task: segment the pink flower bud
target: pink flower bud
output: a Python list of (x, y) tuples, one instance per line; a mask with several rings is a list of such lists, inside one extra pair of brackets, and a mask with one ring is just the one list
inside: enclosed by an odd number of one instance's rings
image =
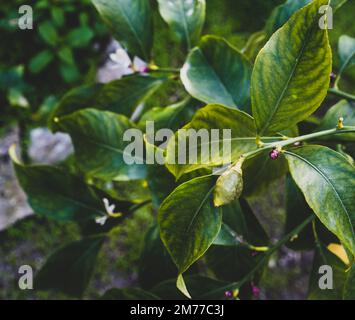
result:
[(279, 156), (279, 151), (277, 149), (273, 149), (270, 153), (269, 155), (272, 160), (276, 160)]

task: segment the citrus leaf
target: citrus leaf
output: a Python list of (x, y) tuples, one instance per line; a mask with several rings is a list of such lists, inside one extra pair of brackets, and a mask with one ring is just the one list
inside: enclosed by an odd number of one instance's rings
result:
[[(346, 266), (339, 258), (327, 249), (324, 245), (320, 243), (317, 248), (314, 259), (313, 267), (311, 272), (309, 288), (308, 299), (313, 300), (337, 300), (342, 299), (342, 293), (344, 285), (346, 274), (345, 275)], [(319, 272), (319, 268), (325, 265), (332, 267), (333, 277), (333, 289), (328, 289), (322, 290), (319, 286), (319, 281), (322, 276)]]
[[(128, 116), (131, 116), (137, 106), (151, 95), (163, 84), (166, 79), (148, 76), (132, 75), (121, 79), (112, 81), (106, 84), (93, 84), (81, 86), (70, 91), (61, 99), (52, 115), (52, 120), (61, 116), (69, 114), (84, 108), (95, 108), (101, 110), (105, 110), (114, 112)], [(55, 123), (51, 126), (56, 127)]]
[[(82, 180), (66, 171), (58, 167), (39, 165), (27, 166), (23, 165), (12, 155), (13, 162), (18, 181), (25, 192), (29, 203), (36, 214), (46, 216), (53, 219), (66, 221), (71, 220), (81, 221), (94, 219), (95, 217), (107, 215), (102, 199), (105, 197), (109, 199), (111, 198), (102, 191), (86, 184)], [(128, 205), (121, 205), (120, 210), (128, 209)]]
[(153, 29), (151, 8), (149, 1), (143, 0), (92, 0), (93, 3), (104, 21), (108, 27), (113, 33), (114, 37), (126, 47), (130, 53), (144, 59), (148, 62), (150, 58), (150, 54), (153, 42)]
[[(126, 164), (125, 157), (131, 159), (130, 154), (125, 153), (125, 149), (131, 142), (124, 141), (124, 134), (126, 130), (134, 128), (133, 124), (124, 116), (105, 111), (101, 111), (93, 109), (84, 109), (67, 116), (61, 118), (59, 122), (60, 128), (71, 136), (74, 145), (75, 155), (79, 168), (85, 172), (90, 177), (94, 177), (106, 180), (118, 180), (141, 179), (145, 177), (145, 166), (142, 164)], [(142, 149), (143, 147), (143, 136), (142, 138)], [(136, 154), (137, 160), (140, 156)], [(143, 160), (143, 156), (139, 160)]]
[(105, 239), (105, 236), (95, 236), (72, 242), (56, 251), (51, 255), (36, 276), (34, 282), (36, 290), (57, 290), (73, 296), (80, 297), (82, 296), (89, 282), (94, 269), (96, 259), (100, 249)]
[(276, 7), (273, 11), (271, 15), (266, 24), (266, 30), (268, 34), (268, 35), (272, 35), (273, 33), (284, 25), (294, 13), (303, 7), (311, 2), (313, 0), (287, 0), (286, 2)]
[(248, 110), (250, 103), (250, 92), (251, 64), (242, 54), (223, 39), (213, 36), (204, 36), (199, 45), (191, 51), (181, 71), (181, 79), (186, 89), (191, 96), (206, 103), (213, 104), (220, 104), (231, 107), (235, 107), (244, 110)]
[[(355, 103), (350, 101), (342, 100), (328, 110), (321, 122), (315, 131), (320, 131), (325, 130), (332, 129), (336, 127), (338, 120), (341, 116), (344, 120), (344, 124), (347, 126), (355, 126)], [(338, 141), (355, 141), (355, 133), (343, 133), (334, 136), (334, 139)], [(323, 138), (328, 140), (329, 138)]]
[(339, 73), (342, 73), (349, 65), (349, 67), (355, 64), (355, 38), (350, 37), (346, 35), (342, 35), (339, 39), (338, 50), (340, 58), (341, 63), (341, 67)]
[(184, 41), (189, 49), (190, 48), (195, 45), (199, 38), (204, 24), (205, 18), (206, 5), (205, 0), (158, 0), (160, 14), (173, 31), (179, 40)]
[(216, 238), (220, 230), (222, 219), (221, 212), (212, 206), (212, 193), (215, 182), (215, 177), (211, 176), (206, 176), (193, 179), (178, 186), (165, 200), (159, 209), (158, 220), (161, 238), (177, 267), (180, 275), (184, 272), (196, 261), (203, 255)]
[[(184, 174), (200, 168), (217, 166), (225, 164), (229, 161), (235, 161), (244, 153), (256, 148), (255, 138), (256, 136), (256, 130), (253, 118), (244, 112), (219, 105), (210, 105), (198, 110), (191, 122), (178, 131), (169, 141), (166, 152), (166, 165), (170, 172), (178, 178)], [(194, 129), (194, 133), (202, 132), (207, 129), (210, 134), (211, 129), (219, 129), (219, 138), (209, 137), (208, 141), (196, 142), (195, 146), (189, 129)], [(178, 147), (180, 143), (182, 146), (185, 141), (189, 152), (186, 152), (186, 164), (179, 164), (179, 158)], [(223, 153), (223, 142), (231, 146), (231, 154)], [(189, 161), (193, 151), (197, 153), (197, 161)], [(230, 129), (231, 136), (222, 138), (226, 128)], [(219, 152), (211, 152), (212, 146), (219, 146)], [(187, 143), (187, 137), (190, 138)]]
[(355, 188), (355, 168), (342, 155), (326, 147), (320, 146), (306, 146), (296, 149), (285, 151), (285, 155), (288, 161), (291, 174), (296, 183), (303, 193), (308, 204), (324, 225), (337, 236), (346, 247), (355, 255), (355, 198), (354, 194)]
[(253, 115), (255, 119), (259, 135), (280, 131), (305, 119), (318, 108), (326, 96), (329, 86), (329, 76), (332, 68), (331, 51), (329, 44), (327, 31), (320, 28), (318, 24), (320, 17), (318, 10), (321, 6), (327, 4), (329, 0), (316, 0), (295, 13), (287, 23), (273, 35), (257, 56), (252, 76), (251, 90)]
[(170, 129), (175, 131), (190, 121), (193, 115), (195, 110), (200, 103), (198, 101), (188, 98), (186, 98), (180, 102), (163, 108), (157, 107), (151, 109), (144, 114), (139, 121), (138, 125), (141, 129), (145, 130), (146, 125), (146, 121), (154, 121), (154, 126), (155, 130), (164, 129)]

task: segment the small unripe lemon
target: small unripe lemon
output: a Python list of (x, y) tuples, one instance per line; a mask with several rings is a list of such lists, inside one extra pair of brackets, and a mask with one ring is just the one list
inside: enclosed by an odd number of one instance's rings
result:
[(243, 189), (242, 167), (243, 159), (241, 158), (235, 165), (231, 167), (220, 176), (217, 181), (214, 193), (214, 205), (217, 207), (228, 204), (234, 200), (240, 197)]

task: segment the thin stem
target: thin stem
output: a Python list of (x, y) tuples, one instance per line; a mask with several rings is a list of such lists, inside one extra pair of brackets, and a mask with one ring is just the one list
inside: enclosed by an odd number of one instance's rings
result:
[(158, 67), (155, 69), (150, 70), (150, 72), (154, 72), (167, 73), (180, 73), (180, 69), (174, 68), (164, 68)]
[(354, 132), (355, 132), (355, 126), (345, 126), (341, 129), (336, 128), (317, 132), (297, 137), (288, 139), (282, 141), (270, 143), (263, 144), (263, 147), (260, 148), (249, 152), (243, 155), (244, 158), (250, 158), (254, 156), (263, 151), (268, 150), (274, 148), (282, 148), (286, 146), (294, 144), (298, 142), (301, 142), (314, 139), (321, 137), (326, 136), (343, 133)]
[(296, 235), (300, 233), (305, 227), (315, 219), (315, 215), (311, 215), (298, 226), (286, 235), (272, 246), (265, 252), (263, 256), (253, 269), (240, 281), (236, 282), (209, 292), (200, 298), (206, 298), (211, 295), (222, 291), (238, 289), (251, 280), (252, 280), (255, 274), (265, 263), (270, 257), (273, 254), (282, 246), (285, 244)]
[(339, 97), (344, 98), (348, 100), (355, 101), (355, 96), (346, 92), (333, 88), (329, 88), (331, 89), (328, 89), (328, 92)]

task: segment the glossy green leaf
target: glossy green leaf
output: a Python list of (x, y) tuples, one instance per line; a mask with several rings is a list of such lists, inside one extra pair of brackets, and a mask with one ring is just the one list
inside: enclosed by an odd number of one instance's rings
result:
[(35, 55), (30, 61), (28, 67), (31, 73), (38, 73), (40, 72), (53, 60), (54, 56), (52, 52), (48, 50), (44, 50)]
[[(142, 155), (136, 154), (132, 156), (124, 150), (132, 141), (124, 141), (124, 134), (126, 130), (134, 128), (133, 124), (124, 116), (105, 111), (101, 111), (93, 109), (84, 109), (67, 116), (61, 118), (59, 122), (60, 128), (71, 136), (74, 145), (75, 155), (79, 168), (85, 172), (90, 177), (96, 177), (105, 180), (118, 180), (141, 179), (145, 177), (145, 166), (142, 164), (127, 164), (125, 158), (133, 160), (143, 160)], [(143, 147), (143, 137), (141, 137), (141, 142)], [(137, 159), (132, 159), (135, 155)]]
[(104, 293), (104, 295), (99, 299), (102, 300), (158, 300), (159, 298), (155, 295), (147, 291), (137, 288), (112, 288)]
[(206, 5), (205, 0), (158, 0), (160, 14), (173, 31), (179, 40), (184, 41), (189, 49), (198, 42), (205, 20)]
[(141, 129), (145, 130), (146, 126), (146, 121), (154, 121), (154, 126), (155, 130), (164, 129), (170, 129), (174, 131), (180, 128), (191, 120), (193, 116), (194, 112), (196, 108), (200, 104), (198, 101), (188, 98), (182, 101), (164, 108), (156, 107), (151, 109), (144, 114), (141, 118), (138, 125)]
[(287, 0), (286, 2), (276, 7), (273, 11), (271, 15), (266, 24), (266, 30), (268, 34), (268, 35), (272, 35), (273, 33), (284, 25), (294, 13), (303, 7), (311, 2), (313, 0)]
[(355, 64), (355, 38), (350, 37), (346, 35), (342, 35), (339, 39), (338, 50), (340, 58), (341, 63), (341, 67), (339, 73), (342, 73), (346, 68), (351, 66)]
[(316, 0), (293, 15), (287, 23), (273, 35), (261, 51), (256, 59), (252, 77), (251, 91), (253, 115), (255, 119), (259, 135), (280, 131), (305, 119), (318, 108), (326, 96), (329, 85), (329, 76), (332, 68), (331, 55), (327, 30), (320, 29), (318, 24), (320, 17), (318, 10), (320, 6), (328, 4), (328, 0)]
[[(166, 165), (170, 172), (178, 178), (184, 174), (200, 168), (216, 166), (226, 164), (231, 159), (232, 162), (237, 160), (242, 154), (256, 148), (255, 138), (256, 134), (255, 124), (252, 117), (241, 111), (219, 105), (210, 105), (198, 110), (190, 123), (185, 126), (172, 137), (169, 141), (166, 154)], [(203, 132), (203, 130), (208, 130), (209, 137), (208, 141), (199, 142), (194, 145), (193, 136), (188, 130), (194, 128), (194, 133)], [(177, 149), (179, 145), (183, 145), (185, 141), (187, 146), (186, 151), (186, 164), (179, 164), (178, 154)], [(228, 152), (223, 153), (223, 143), (231, 144), (231, 151), (230, 158)], [(219, 138), (212, 137), (211, 129), (219, 129)], [(190, 161), (190, 152), (196, 152), (197, 156), (197, 161)], [(227, 134), (223, 139), (224, 129), (231, 129), (231, 134), (230, 139)], [(211, 152), (212, 146), (219, 145), (219, 152)]]
[(73, 220), (80, 221), (93, 219), (96, 217), (106, 215), (106, 211), (103, 202), (102, 198), (105, 197), (109, 198), (109, 196), (98, 190), (85, 184), (82, 180), (66, 171), (59, 168), (48, 166), (25, 166), (21, 164), (14, 159), (14, 165), (17, 177), (21, 186), (27, 195), (28, 201), (35, 213), (58, 220)]
[(69, 244), (54, 252), (48, 259), (35, 278), (34, 283), (36, 290), (53, 290), (60, 291), (69, 295), (80, 297), (82, 296), (89, 282), (94, 269), (96, 258), (105, 239), (103, 236), (95, 236), (76, 241)]
[[(310, 278), (309, 291), (308, 295), (308, 299), (313, 300), (338, 300), (342, 299), (342, 293), (344, 285), (345, 279), (346, 273), (345, 275), (346, 266), (340, 259), (326, 248), (323, 244), (319, 244), (316, 251), (312, 270)], [(333, 279), (333, 289), (327, 289), (321, 290), (319, 286), (319, 281), (323, 274), (319, 272), (319, 268), (325, 265), (332, 267)]]
[(250, 103), (251, 64), (240, 52), (229, 44), (224, 39), (212, 36), (204, 36), (198, 47), (194, 48), (190, 53), (181, 71), (181, 79), (186, 89), (191, 96), (206, 103), (213, 104), (220, 104), (231, 107), (236, 107), (243, 110), (248, 110)]
[(344, 287), (343, 298), (346, 300), (355, 300), (355, 265), (353, 262), (353, 264), (349, 270), (347, 270), (345, 283)]
[(126, 47), (131, 54), (140, 57), (148, 62), (150, 58), (150, 53), (153, 42), (153, 32), (152, 15), (149, 1), (143, 0), (92, 0), (103, 20), (111, 31), (112, 31), (115, 38)]
[(355, 226), (355, 171), (354, 166), (347, 161), (342, 155), (332, 150), (322, 146), (305, 146), (300, 148), (286, 151), (285, 154), (289, 164), (291, 174), (296, 183), (303, 193), (308, 204), (324, 225), (337, 236), (346, 247), (355, 255), (355, 234), (354, 230)]
[[(344, 117), (344, 124), (347, 126), (355, 126), (355, 102), (349, 102), (345, 100), (341, 100), (335, 105), (329, 109), (322, 120), (320, 124), (316, 129), (316, 131), (328, 130), (336, 127), (340, 117)], [(355, 141), (355, 133), (343, 133), (330, 138), (338, 141)], [(328, 136), (325, 140), (326, 139), (330, 139)]]
[(205, 253), (220, 231), (222, 218), (220, 210), (213, 207), (212, 202), (212, 194), (215, 182), (215, 177), (211, 176), (206, 176), (193, 179), (178, 186), (165, 200), (160, 207), (158, 217), (161, 239), (168, 250), (178, 268), (180, 275), (184, 272)]
[(153, 94), (163, 83), (167, 79), (148, 76), (132, 75), (104, 84), (94, 84), (81, 86), (70, 91), (61, 99), (52, 116), (52, 119), (69, 114), (84, 108), (93, 108), (110, 111), (129, 116), (131, 116), (138, 105)]

